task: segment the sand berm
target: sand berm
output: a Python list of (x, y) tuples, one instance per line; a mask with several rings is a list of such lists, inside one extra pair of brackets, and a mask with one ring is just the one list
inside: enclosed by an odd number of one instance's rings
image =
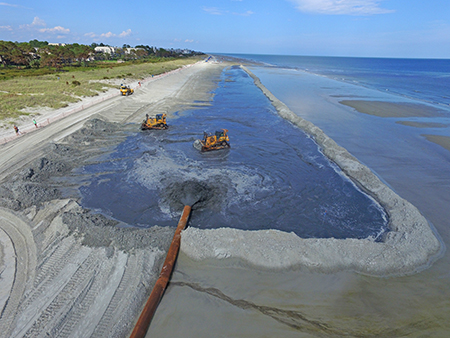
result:
[[(129, 97), (115, 97), (66, 117), (20, 137), (0, 147), (0, 333), (6, 337), (36, 337), (41, 336), (76, 337), (126, 337), (131, 331), (157, 277), (174, 232), (177, 220), (172, 227), (133, 228), (82, 208), (78, 202), (77, 185), (70, 179), (72, 170), (110, 151), (131, 132), (136, 132), (145, 113), (154, 114), (167, 111), (169, 118), (176, 112), (209, 105), (225, 63), (200, 62), (160, 78), (146, 82)], [(287, 268), (302, 267), (324, 271), (346, 269), (374, 275), (403, 274), (412, 273), (427, 266), (440, 252), (441, 246), (429, 225), (416, 208), (389, 189), (368, 169), (311, 124), (295, 115), (264, 88), (255, 76), (255, 82), (271, 101), (281, 115), (310, 134), (328, 157), (339, 165), (347, 175), (380, 202), (389, 214), (390, 231), (382, 243), (369, 240), (301, 239), (294, 234), (274, 230), (262, 231), (245, 231), (229, 229), (203, 230), (188, 228), (182, 235), (182, 250), (193, 259), (239, 257), (249, 264), (264, 268)]]

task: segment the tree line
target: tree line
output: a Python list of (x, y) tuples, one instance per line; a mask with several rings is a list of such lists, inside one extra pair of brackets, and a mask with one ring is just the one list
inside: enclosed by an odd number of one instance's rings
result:
[(61, 68), (65, 66), (75, 65), (86, 65), (88, 61), (121, 58), (128, 60), (133, 59), (140, 59), (150, 57), (161, 57), (165, 58), (170, 57), (191, 56), (203, 53), (192, 52), (185, 54), (178, 50), (166, 50), (161, 48), (139, 45), (129, 51), (130, 45), (124, 44), (122, 48), (115, 48), (114, 56), (103, 53), (95, 53), (95, 47), (100, 46), (107, 46), (102, 43), (98, 44), (85, 45), (76, 43), (63, 45), (52, 45), (45, 41), (32, 40), (29, 42), (18, 42), (4, 41), (0, 40), (0, 62), (4, 67), (13, 66), (22, 66), (28, 68), (50, 67)]
[(81, 63), (86, 61), (95, 50), (89, 46), (81, 45), (76, 43), (62, 46), (56, 45), (50, 45), (46, 42), (40, 42), (36, 40), (31, 40), (33, 41), (18, 43), (19, 42), (4, 41), (0, 41), (0, 52), (1, 64), (8, 66), (14, 65), (14, 66), (37, 67), (55, 67), (57, 68), (72, 64), (75, 62)]

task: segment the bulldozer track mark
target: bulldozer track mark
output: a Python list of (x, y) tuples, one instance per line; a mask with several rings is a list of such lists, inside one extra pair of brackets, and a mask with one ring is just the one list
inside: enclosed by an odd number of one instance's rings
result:
[(10, 240), (14, 251), (15, 259), (14, 280), (13, 278), (10, 294), (0, 315), (0, 332), (7, 337), (12, 330), (12, 326), (16, 319), (16, 315), (28, 282), (33, 277), (36, 266), (36, 248), (31, 231), (28, 225), (21, 219), (5, 209), (0, 208), (0, 228), (6, 233)]
[(71, 238), (67, 238), (62, 241), (51, 246), (47, 252), (43, 252), (43, 259), (41, 263), (37, 268), (38, 273), (37, 274), (34, 281), (34, 287), (38, 287), (43, 281), (43, 280), (55, 275), (63, 268), (64, 264), (72, 255), (77, 249), (75, 245), (75, 241)]
[[(83, 263), (88, 259), (91, 252), (90, 249), (82, 247), (76, 254), (71, 257), (69, 261), (65, 262), (63, 267), (58, 274), (55, 274), (44, 280), (33, 295), (27, 299), (27, 300), (21, 308), (21, 312), (17, 319), (17, 325), (14, 334), (21, 336), (27, 332), (31, 328), (42, 321), (48, 308), (52, 309), (52, 303), (60, 296), (62, 291), (65, 290), (68, 284), (70, 286), (74, 279), (74, 276), (77, 276), (86, 264)], [(92, 269), (91, 269), (85, 273), (92, 273)], [(59, 262), (55, 264), (61, 264)]]

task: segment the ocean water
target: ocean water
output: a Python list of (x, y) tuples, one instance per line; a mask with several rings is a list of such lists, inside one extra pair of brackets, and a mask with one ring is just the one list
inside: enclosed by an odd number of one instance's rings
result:
[(413, 59), (379, 58), (330, 57), (304, 56), (261, 55), (242, 54), (226, 54), (234, 57), (262, 63), (268, 67), (292, 69), (296, 69), (328, 77), (328, 78), (353, 84), (400, 96), (441, 106), (450, 106), (450, 59)]

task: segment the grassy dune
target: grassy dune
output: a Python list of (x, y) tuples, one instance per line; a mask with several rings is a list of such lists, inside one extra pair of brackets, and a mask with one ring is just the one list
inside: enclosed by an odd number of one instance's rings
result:
[(179, 68), (185, 65), (194, 63), (200, 59), (192, 58), (166, 61), (151, 63), (151, 62), (136, 64), (112, 64), (108, 67), (81, 67), (68, 71), (36, 76), (22, 76), (0, 81), (0, 121), (4, 123), (14, 123), (14, 119), (29, 114), (23, 109), (32, 108), (47, 107), (57, 109), (66, 106), (70, 103), (79, 101), (84, 97), (96, 96), (110, 88), (117, 88), (117, 85), (110, 84), (105, 80), (112, 79), (116, 80), (120, 79), (137, 80), (156, 75)]

